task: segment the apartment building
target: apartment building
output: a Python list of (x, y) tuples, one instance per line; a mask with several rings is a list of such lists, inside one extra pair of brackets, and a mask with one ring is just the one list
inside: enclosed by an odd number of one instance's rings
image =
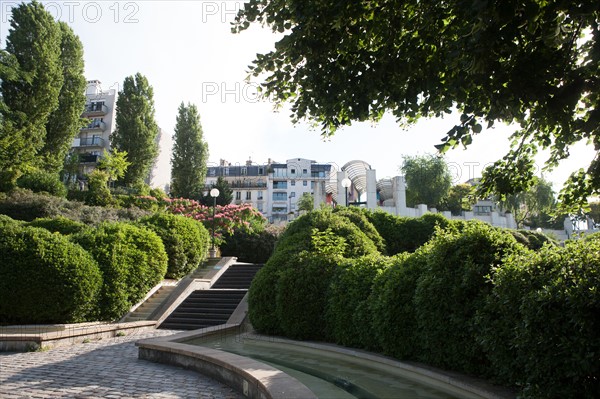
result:
[(81, 117), (89, 119), (89, 123), (80, 130), (78, 137), (75, 138), (72, 145), (72, 150), (80, 156), (79, 176), (89, 174), (95, 167), (104, 150), (110, 151), (110, 136), (115, 130), (116, 103), (118, 92), (116, 89), (102, 90), (101, 82), (97, 80), (91, 80), (87, 82), (86, 95), (87, 99), (85, 109)]
[(208, 167), (206, 182), (207, 186), (212, 186), (221, 175), (230, 185), (233, 191), (233, 204), (249, 203), (267, 217), (271, 222), (275, 222), (288, 220), (288, 215), (297, 211), (297, 202), (304, 193), (309, 193), (320, 197), (319, 202), (325, 202), (325, 186), (331, 179), (333, 168), (331, 164), (319, 164), (315, 161), (301, 158), (292, 158), (283, 163), (275, 162), (269, 159), (266, 164), (257, 165), (248, 160), (244, 165), (234, 165), (222, 159), (218, 166)]

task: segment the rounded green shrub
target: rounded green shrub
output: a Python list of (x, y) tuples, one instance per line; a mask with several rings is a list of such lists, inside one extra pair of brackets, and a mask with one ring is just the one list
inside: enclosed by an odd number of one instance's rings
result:
[(88, 191), (85, 200), (86, 204), (94, 206), (109, 206), (113, 204), (114, 200), (108, 186), (108, 181), (109, 177), (107, 172), (95, 168), (88, 177)]
[(22, 175), (17, 181), (17, 185), (18, 187), (30, 190), (34, 192), (44, 192), (57, 197), (66, 197), (67, 193), (67, 188), (60, 179), (58, 173), (54, 173), (43, 170), (35, 170)]
[(556, 242), (545, 234), (541, 232), (529, 230), (518, 230), (518, 232), (525, 236), (527, 240), (527, 245), (526, 245), (529, 249), (536, 250), (541, 249), (544, 245), (544, 244), (548, 243), (552, 245), (556, 245)]
[(347, 219), (359, 228), (375, 245), (380, 253), (385, 254), (386, 252), (385, 244), (383, 239), (373, 224), (369, 220), (366, 215), (369, 211), (358, 207), (336, 207), (333, 212), (337, 215), (341, 216)]
[[(263, 272), (259, 273), (253, 282), (249, 292), (249, 301), (250, 307), (249, 314), (255, 328), (262, 332), (272, 331), (279, 322), (278, 317), (277, 291), (279, 284), (279, 278), (290, 268), (300, 267), (302, 263), (293, 259), (304, 251), (319, 253), (326, 253), (347, 258), (352, 258), (370, 254), (378, 254), (375, 244), (355, 225), (345, 218), (335, 214), (328, 210), (318, 210), (304, 215), (290, 223), (277, 242), (274, 253), (269, 259), (264, 269), (272, 271), (272, 275), (263, 278)], [(271, 287), (265, 291), (256, 287), (268, 280)], [(287, 274), (287, 283), (291, 283), (291, 274)]]
[(369, 308), (372, 315), (373, 339), (384, 354), (400, 359), (416, 359), (420, 352), (419, 339), (417, 332), (416, 310), (414, 304), (414, 297), (418, 279), (423, 270), (425, 263), (425, 257), (422, 249), (412, 254), (406, 253), (398, 254), (391, 259), (391, 265), (380, 274), (374, 281), (371, 295), (368, 300)]
[(278, 241), (273, 256), (278, 257), (277, 262), (284, 261), (287, 256), (292, 254), (296, 254), (303, 250), (315, 250), (312, 239), (314, 228), (321, 233), (329, 229), (336, 236), (343, 237), (347, 245), (342, 256), (349, 258), (359, 257), (365, 255), (378, 253), (376, 245), (373, 242), (360, 228), (346, 218), (335, 213), (327, 209), (314, 211), (300, 217), (289, 224), (287, 228)]
[(338, 344), (351, 347), (364, 348), (371, 350), (378, 349), (373, 337), (372, 320), (368, 299), (371, 292), (372, 285), (377, 276), (389, 266), (391, 259), (380, 255), (370, 255), (359, 258), (344, 260), (336, 270), (329, 287), (326, 314), (328, 336)]
[(168, 258), (168, 266), (166, 278), (179, 279), (185, 276), (197, 268), (200, 263), (206, 258), (209, 242), (209, 234), (205, 227), (199, 222), (193, 219), (182, 216), (165, 213), (157, 213), (151, 216), (145, 217), (139, 220), (140, 224), (147, 227), (156, 233), (162, 239)]
[(281, 330), (284, 335), (293, 339), (314, 340), (327, 340), (325, 311), (327, 302), (327, 291), (338, 264), (342, 261), (341, 257), (330, 254), (304, 251), (291, 257), (285, 269), (281, 271), (275, 288), (276, 294), (276, 314)]
[(151, 230), (126, 223), (114, 222), (102, 224), (94, 229), (90, 229), (72, 237), (73, 239), (91, 253), (98, 263), (103, 276), (103, 285), (99, 302), (99, 320), (112, 320), (122, 317), (129, 309), (133, 305), (143, 298), (151, 288), (157, 284), (164, 278), (167, 268), (168, 259), (162, 242), (159, 236)]
[(241, 230), (237, 231), (232, 235), (226, 235), (223, 242), (219, 247), (222, 256), (236, 256), (239, 262), (258, 263), (265, 263), (273, 253), (277, 238), (277, 234), (269, 229), (257, 232), (250, 232)]
[(23, 223), (20, 221), (15, 220), (12, 218), (6, 215), (0, 214), (0, 227), (3, 227), (7, 225), (19, 225)]
[(249, 289), (248, 296), (248, 307), (249, 309), (248, 316), (251, 323), (254, 328), (264, 334), (281, 335), (282, 333), (277, 313), (276, 302), (276, 287), (279, 281), (279, 275), (281, 271), (275, 263), (268, 263), (260, 269), (255, 276)]
[(0, 298), (0, 322), (5, 323), (28, 324), (83, 322), (92, 318), (92, 314), (102, 282), (98, 264), (86, 251), (63, 236), (51, 233), (44, 229), (20, 226), (16, 224), (7, 224), (0, 227)]
[(600, 235), (595, 238), (566, 242), (564, 248), (556, 246), (545, 246), (535, 253), (530, 251), (513, 254), (493, 274), (494, 288), (479, 319), (479, 341), (486, 352), (497, 375), (501, 380), (521, 387), (525, 397), (538, 398), (596, 398), (600, 389), (600, 341), (598, 337), (600, 326)]
[(459, 221), (452, 221), (439, 214), (428, 213), (419, 218), (405, 217), (399, 217), (383, 211), (367, 212), (366, 214), (368, 219), (374, 226), (384, 240), (387, 254), (391, 256), (404, 252), (413, 252), (428, 241), (434, 235), (436, 226), (438, 226), (442, 229), (452, 228), (459, 229), (463, 224)]
[(476, 314), (483, 306), (493, 287), (488, 277), (494, 266), (501, 264), (503, 256), (522, 247), (518, 245), (511, 234), (481, 222), (471, 221), (466, 224), (461, 232), (451, 231), (439, 231), (434, 238), (427, 243), (424, 249), (427, 253), (425, 266), (418, 280), (414, 300), (417, 324), (417, 330), (420, 341), (420, 360), (436, 366), (476, 374), (485, 372), (487, 363), (482, 348), (477, 342), (476, 329)]
[(28, 223), (29, 226), (43, 228), (51, 232), (57, 232), (63, 235), (69, 235), (78, 233), (89, 227), (83, 223), (62, 217), (61, 216), (53, 218), (38, 218), (33, 221)]

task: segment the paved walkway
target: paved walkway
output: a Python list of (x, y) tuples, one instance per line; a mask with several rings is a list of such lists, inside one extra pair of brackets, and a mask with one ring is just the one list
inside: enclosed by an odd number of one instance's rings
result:
[(175, 331), (161, 330), (152, 330), (126, 336), (56, 348), (45, 352), (15, 353), (0, 353), (0, 398), (6, 399), (21, 398), (194, 398), (239, 399), (244, 397), (225, 385), (196, 372), (173, 366), (158, 364), (138, 359), (138, 352), (134, 342), (140, 339), (173, 334)]

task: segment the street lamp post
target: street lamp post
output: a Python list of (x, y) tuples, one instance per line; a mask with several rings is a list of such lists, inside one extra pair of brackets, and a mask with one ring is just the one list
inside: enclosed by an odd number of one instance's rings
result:
[(341, 181), (341, 185), (345, 188), (345, 202), (346, 208), (348, 205), (348, 189), (351, 185), (351, 183), (350, 179), (346, 178), (345, 178)]
[(216, 199), (219, 195), (220, 191), (216, 188), (212, 188), (210, 192), (210, 195), (213, 199), (212, 225), (212, 247), (209, 254), (209, 257), (214, 258), (216, 257), (215, 240), (215, 217)]

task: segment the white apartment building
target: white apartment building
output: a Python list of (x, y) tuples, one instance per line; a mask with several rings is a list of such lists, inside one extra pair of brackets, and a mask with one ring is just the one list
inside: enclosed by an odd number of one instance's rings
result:
[(321, 203), (326, 201), (325, 184), (331, 180), (333, 168), (331, 164), (319, 164), (315, 161), (301, 158), (288, 159), (285, 163), (279, 163), (269, 160), (265, 165), (256, 165), (249, 161), (242, 165), (234, 165), (222, 159), (218, 166), (208, 167), (206, 182), (207, 188), (212, 186), (220, 176), (228, 182), (233, 191), (233, 204), (249, 203), (259, 211), (272, 222), (276, 222), (288, 220), (288, 214), (297, 212), (297, 202), (305, 192), (319, 197)]
[(110, 135), (114, 132), (116, 125), (115, 117), (116, 115), (116, 104), (118, 93), (117, 89), (102, 90), (100, 81), (96, 80), (91, 80), (87, 82), (86, 95), (87, 98), (85, 110), (81, 117), (91, 120), (86, 127), (82, 128), (78, 136), (73, 141), (72, 148), (75, 153), (79, 154), (80, 160), (79, 175), (80, 177), (90, 173), (95, 167), (104, 150), (110, 151)]

